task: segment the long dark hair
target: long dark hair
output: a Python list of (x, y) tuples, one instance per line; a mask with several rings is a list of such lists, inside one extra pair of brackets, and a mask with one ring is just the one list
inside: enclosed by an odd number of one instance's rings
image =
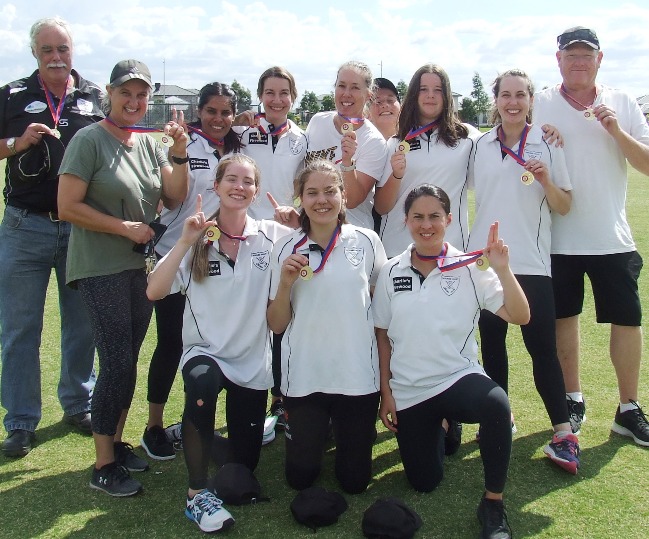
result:
[(406, 95), (402, 103), (401, 113), (399, 118), (398, 137), (403, 141), (410, 130), (421, 126), (418, 101), (422, 75), (428, 73), (438, 75), (441, 81), (443, 98), (443, 108), (439, 120), (439, 125), (437, 129), (437, 140), (442, 142), (449, 147), (455, 147), (460, 139), (468, 138), (468, 130), (457, 117), (455, 110), (449, 77), (441, 66), (430, 63), (422, 66), (416, 71), (410, 81)]
[[(216, 82), (206, 84), (201, 90), (199, 94), (198, 108), (199, 112), (210, 100), (213, 96), (224, 96), (228, 98), (230, 107), (234, 118), (237, 108), (237, 95), (227, 84)], [(224, 154), (240, 152), (243, 146), (239, 135), (231, 128), (224, 138)], [(193, 127), (201, 128), (201, 123), (199, 118), (195, 122), (190, 124)]]

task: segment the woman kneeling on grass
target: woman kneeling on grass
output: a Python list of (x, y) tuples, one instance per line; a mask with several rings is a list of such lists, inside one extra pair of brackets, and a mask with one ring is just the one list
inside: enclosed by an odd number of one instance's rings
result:
[(226, 416), (231, 453), (229, 460), (243, 464), (253, 471), (258, 463), (261, 449), (268, 389), (272, 384), (270, 334), (266, 320), (267, 297), (270, 284), (270, 258), (274, 242), (292, 230), (272, 221), (254, 220), (246, 213), (258, 193), (260, 173), (253, 160), (241, 153), (222, 159), (217, 167), (214, 191), (220, 198), (220, 209), (208, 219), (203, 213), (199, 197), (196, 213), (185, 221), (181, 238), (150, 274), (147, 295), (154, 301), (180, 290), (186, 297), (183, 331), (182, 373), (185, 390), (185, 406), (182, 425), (183, 447), (189, 478), (185, 515), (207, 533), (231, 526), (235, 521), (216, 496), (207, 489), (209, 463), (213, 438), (217, 398), (223, 388), (227, 391)]
[(451, 221), (450, 201), (443, 189), (425, 184), (412, 189), (405, 201), (406, 224), (414, 242), (401, 254), (390, 260), (381, 271), (373, 299), (373, 312), (380, 361), (381, 397), (380, 417), (387, 428), (395, 432), (407, 479), (417, 491), (428, 492), (437, 487), (443, 476), (444, 440), (443, 417), (463, 423), (481, 423), (480, 449), (485, 475), (485, 492), (478, 508), (483, 538), (508, 538), (510, 534), (502, 500), (511, 450), (510, 407), (506, 393), (485, 374), (477, 359), (476, 325), (481, 309), (488, 309), (510, 323), (527, 324), (530, 316), (527, 301), (510, 268), (508, 248), (498, 236), (498, 223), (491, 225), (484, 254), (466, 255), (444, 241), (445, 231)]

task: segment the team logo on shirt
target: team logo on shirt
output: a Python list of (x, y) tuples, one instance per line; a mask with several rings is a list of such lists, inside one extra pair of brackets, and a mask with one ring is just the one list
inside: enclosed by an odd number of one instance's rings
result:
[(454, 276), (442, 275), (440, 284), (443, 291), (446, 295), (451, 296), (458, 289), (460, 282), (460, 277)]
[(39, 113), (47, 109), (47, 104), (40, 101), (34, 101), (26, 106), (24, 110), (25, 110), (25, 112), (34, 114)]
[(220, 262), (221, 261), (209, 261), (208, 264), (208, 276), (214, 276), (221, 275)]
[(410, 147), (410, 151), (417, 150), (421, 149), (421, 141), (419, 137), (417, 137), (413, 139), (409, 141), (408, 140)]
[(322, 159), (332, 161), (335, 159), (335, 154), (337, 146), (325, 149), (311, 152), (307, 151), (305, 160), (307, 164), (313, 161)]
[(364, 257), (364, 249), (359, 247), (345, 247), (344, 250), (345, 256), (352, 265), (357, 266), (363, 261)]
[(249, 131), (249, 137), (248, 144), (256, 144), (267, 145), (268, 141), (268, 135), (264, 133), (257, 131)]
[(303, 148), (303, 143), (301, 139), (290, 137), (289, 142), (290, 150), (293, 155), (299, 155), (301, 152)]
[(407, 291), (412, 291), (412, 277), (393, 277), (393, 286), (394, 292)]
[(82, 98), (78, 98), (76, 104), (76, 105), (78, 109), (81, 114), (88, 115), (92, 113), (93, 109), (93, 103), (89, 101)]
[(524, 157), (526, 161), (528, 160), (535, 159), (540, 160), (542, 156), (542, 152), (540, 151), (532, 151), (525, 148), (524, 151)]
[(264, 272), (269, 266), (270, 262), (270, 253), (267, 249), (266, 251), (257, 252), (253, 252), (251, 255), (253, 265)]
[(190, 170), (205, 169), (209, 171), (210, 167), (208, 159), (198, 158), (190, 158), (189, 160), (189, 164)]

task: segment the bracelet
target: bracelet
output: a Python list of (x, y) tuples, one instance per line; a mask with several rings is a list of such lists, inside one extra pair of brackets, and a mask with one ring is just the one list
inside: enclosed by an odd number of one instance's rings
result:
[(341, 162), (339, 166), (340, 166), (341, 173), (342, 172), (348, 172), (356, 170), (356, 164), (354, 160), (352, 160), (352, 164), (350, 166), (346, 166)]
[(397, 180), (402, 180), (404, 176), (400, 177), (398, 177), (392, 173), (393, 178)]
[(184, 157), (178, 157), (174, 155), (171, 155), (171, 159), (173, 163), (180, 165), (186, 164), (189, 160), (189, 156), (187, 155)]

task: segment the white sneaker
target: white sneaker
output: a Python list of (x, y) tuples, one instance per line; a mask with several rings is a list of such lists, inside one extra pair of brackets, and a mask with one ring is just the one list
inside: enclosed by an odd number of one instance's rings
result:
[(275, 439), (276, 435), (275, 431), (275, 427), (277, 423), (277, 416), (268, 416), (265, 420), (262, 441), (262, 445), (267, 445)]
[(204, 489), (191, 499), (187, 498), (185, 514), (189, 519), (196, 523), (202, 531), (208, 533), (226, 529), (230, 527), (234, 524), (234, 519), (227, 509), (222, 507), (223, 502), (207, 489)]

